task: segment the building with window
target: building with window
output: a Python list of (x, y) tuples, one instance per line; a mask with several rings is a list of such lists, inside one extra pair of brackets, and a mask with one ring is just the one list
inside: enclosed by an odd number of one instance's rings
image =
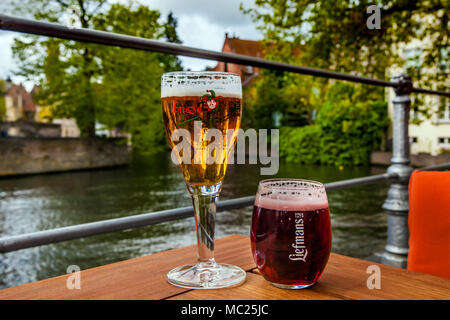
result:
[[(420, 102), (415, 94), (411, 95), (412, 106), (410, 112), (410, 122), (409, 126), (410, 146), (411, 154), (418, 154), (422, 153), (436, 155), (450, 152), (450, 99), (443, 97), (432, 95), (420, 95)], [(405, 62), (403, 66), (399, 67), (393, 67), (388, 71), (391, 76), (395, 74), (413, 72), (415, 68), (422, 68), (423, 52), (428, 46), (433, 45), (429, 40), (419, 40), (417, 39), (406, 45), (399, 46), (400, 54)], [(447, 75), (445, 87), (450, 89), (450, 79), (448, 75), (450, 71), (450, 63), (448, 56), (449, 47), (441, 49), (441, 60), (437, 62), (435, 67), (425, 71), (428, 73), (443, 73)], [(389, 108), (389, 114), (392, 119), (393, 107), (392, 100), (394, 96), (393, 90), (387, 90), (388, 94)], [(419, 103), (421, 109), (425, 106), (426, 113), (418, 111)], [(431, 89), (438, 89), (435, 86)]]
[(12, 83), (11, 79), (9, 77), (6, 83), (6, 92), (4, 96), (5, 102), (5, 121), (16, 121), (21, 119), (26, 120), (37, 121), (37, 106), (34, 104), (32, 96), (25, 88), (22, 84), (17, 85)]
[[(227, 32), (225, 34), (225, 38), (224, 43), (222, 48), (222, 52), (227, 53), (232, 53), (245, 55), (254, 57), (263, 58), (264, 56), (263, 51), (263, 45), (261, 41), (257, 41), (240, 39), (236, 37), (229, 37)], [(222, 62), (218, 62), (216, 66), (209, 71), (231, 72), (240, 75), (243, 87), (250, 85), (253, 80), (259, 75), (259, 68), (250, 66), (246, 66), (229, 63)]]
[(2, 129), (2, 135), (28, 137), (80, 137), (80, 131), (76, 123), (75, 119), (52, 119), (50, 108), (45, 106), (40, 106), (34, 103), (33, 96), (39, 89), (36, 85), (29, 93), (22, 84), (14, 84), (9, 77), (6, 81), (6, 90), (4, 96), (0, 96), (0, 99), (4, 98), (5, 104), (5, 112), (4, 121), (1, 125)]
[(411, 110), (410, 115), (411, 120), (409, 125), (410, 145), (411, 154), (427, 153), (433, 155), (450, 152), (450, 107), (449, 98), (430, 96), (428, 100), (430, 107), (431, 115), (428, 117)]

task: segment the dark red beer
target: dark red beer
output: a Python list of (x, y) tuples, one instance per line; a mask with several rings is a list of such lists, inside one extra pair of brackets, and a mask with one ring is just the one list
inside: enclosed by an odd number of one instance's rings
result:
[(256, 199), (252, 218), (251, 237), (251, 248), (256, 265), (266, 280), (277, 286), (285, 288), (303, 288), (314, 284), (320, 277), (327, 263), (331, 249), (331, 229), (328, 205), (324, 187), (320, 192), (316, 188), (311, 192), (306, 189), (287, 188), (287, 191), (283, 191), (274, 196), (274, 192), (258, 192)]

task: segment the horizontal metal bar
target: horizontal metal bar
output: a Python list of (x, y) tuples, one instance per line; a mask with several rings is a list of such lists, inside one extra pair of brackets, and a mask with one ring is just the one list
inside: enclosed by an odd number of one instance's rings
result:
[[(397, 83), (393, 82), (352, 75), (320, 69), (300, 66), (283, 63), (237, 54), (212, 51), (194, 48), (177, 44), (113, 33), (89, 29), (71, 28), (58, 24), (32, 20), (3, 15), (0, 15), (0, 29), (39, 35), (114, 46), (179, 55), (251, 66), (284, 71), (315, 76), (319, 77), (336, 79), (385, 87), (396, 87)], [(441, 95), (450, 97), (450, 92), (442, 92), (429, 90), (425, 89), (413, 88), (413, 92), (425, 92), (430, 94)]]
[(412, 90), (413, 93), (426, 94), (436, 95), (450, 97), (450, 92), (437, 91), (428, 89), (416, 88), (413, 87)]
[(386, 180), (390, 179), (394, 179), (398, 177), (399, 176), (395, 173), (382, 173), (384, 174), (375, 175), (364, 177), (334, 182), (325, 184), (326, 190), (329, 191), (347, 188), (367, 184), (375, 183)]
[[(184, 207), (182, 208), (172, 209), (143, 214), (76, 225), (58, 228), (26, 234), (0, 238), (0, 253), (2, 253), (43, 245), (112, 232), (135, 228), (194, 216), (192, 207)], [(365, 184), (374, 183), (385, 180), (395, 178), (396, 174), (388, 174), (383, 174), (341, 181), (325, 184), (327, 191), (336, 190)], [(250, 196), (229, 200), (219, 201), (217, 207), (217, 211), (222, 211), (240, 208), (253, 205), (256, 196)]]
[[(193, 217), (193, 207), (183, 207), (179, 208), (166, 210), (113, 219), (104, 220), (95, 222), (76, 225), (58, 228), (20, 235), (6, 237), (0, 238), (0, 253), (8, 252), (31, 247), (60, 242), (80, 238), (145, 226), (184, 218)], [(217, 206), (217, 211), (221, 211), (234, 209), (251, 205), (254, 203), (255, 196), (253, 196), (229, 200), (220, 201)]]
[[(184, 207), (182, 208), (172, 209), (120, 218), (107, 220), (71, 226), (36, 232), (27, 234), (0, 238), (0, 253), (3, 253), (36, 246), (48, 244), (107, 233), (140, 227), (184, 218), (193, 217), (193, 207)], [(334, 182), (325, 184), (327, 191), (336, 190), (398, 178), (395, 173), (384, 173), (382, 174)], [(218, 202), (217, 211), (231, 210), (253, 205), (256, 196), (249, 196), (240, 198), (222, 201)], [(423, 171), (450, 169), (450, 163), (442, 164), (421, 169)]]
[(140, 227), (172, 220), (177, 219), (185, 218), (192, 215), (192, 208), (186, 207), (168, 210), (114, 219), (105, 220), (89, 223), (75, 225), (47, 230), (31, 233), (0, 238), (0, 253), (8, 252), (31, 247), (60, 242), (63, 241), (91, 236), (111, 232)]
[(440, 171), (449, 169), (450, 171), (450, 162), (446, 162), (448, 163), (437, 164), (439, 165), (430, 166), (422, 169), (418, 169), (421, 171)]

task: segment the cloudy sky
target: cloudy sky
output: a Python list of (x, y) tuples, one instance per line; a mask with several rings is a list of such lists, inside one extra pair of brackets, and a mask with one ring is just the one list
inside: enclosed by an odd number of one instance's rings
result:
[[(153, 9), (159, 10), (164, 18), (171, 10), (178, 21), (178, 27), (177, 31), (180, 39), (183, 41), (183, 45), (205, 49), (220, 51), (223, 44), (225, 32), (243, 39), (256, 40), (261, 39), (261, 34), (257, 30), (249, 17), (240, 12), (239, 7), (241, 2), (247, 8), (253, 6), (254, 0), (141, 0), (139, 1)], [(0, 78), (5, 78), (11, 74), (14, 81), (23, 81), (23, 79), (13, 76), (15, 66), (10, 49), (13, 38), (18, 34), (11, 32), (0, 31)], [(186, 57), (180, 57), (184, 67), (193, 70), (202, 70), (206, 66), (214, 66), (216, 62)], [(126, 0), (112, 0), (111, 2), (117, 1), (126, 2)], [(32, 84), (27, 83), (27, 88)]]

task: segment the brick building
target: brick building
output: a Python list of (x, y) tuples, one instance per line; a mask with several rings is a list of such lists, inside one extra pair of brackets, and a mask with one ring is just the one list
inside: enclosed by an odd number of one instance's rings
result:
[(29, 120), (33, 121), (37, 119), (37, 106), (34, 104), (32, 96), (24, 87), (22, 84), (17, 85), (12, 83), (12, 82), (9, 78), (6, 82), (6, 92), (4, 97), (5, 101), (5, 107), (6, 111), (5, 118), (6, 121), (15, 121), (20, 119)]
[[(261, 41), (246, 40), (240, 39), (236, 37), (228, 37), (228, 33), (225, 33), (225, 38), (224, 43), (222, 48), (222, 52), (227, 53), (232, 53), (245, 55), (255, 57), (264, 58), (264, 54), (263, 45)], [(259, 68), (256, 67), (239, 65), (230, 63), (218, 62), (216, 66), (209, 71), (233, 72), (240, 75), (244, 87), (250, 84), (254, 78), (258, 76), (259, 72)]]

